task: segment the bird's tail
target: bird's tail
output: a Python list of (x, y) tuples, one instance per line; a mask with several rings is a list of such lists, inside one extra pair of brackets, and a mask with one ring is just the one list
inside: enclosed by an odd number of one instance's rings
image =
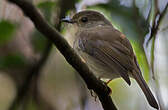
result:
[(137, 73), (136, 72), (133, 76), (134, 78), (137, 82), (145, 95), (147, 100), (148, 100), (148, 103), (153, 107), (157, 109), (159, 108), (155, 98), (152, 93), (148, 86), (143, 78), (141, 74)]
[(136, 57), (134, 57), (135, 64), (137, 68), (135, 69), (132, 75), (134, 79), (135, 79), (142, 90), (146, 97), (146, 99), (147, 99), (149, 104), (153, 107), (157, 109), (159, 109), (158, 103), (157, 102), (150, 89), (144, 79), (142, 75), (141, 71), (137, 62)]

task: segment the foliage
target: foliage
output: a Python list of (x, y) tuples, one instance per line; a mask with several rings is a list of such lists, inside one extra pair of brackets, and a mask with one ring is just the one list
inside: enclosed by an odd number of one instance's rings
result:
[(34, 50), (37, 52), (43, 52), (46, 47), (48, 41), (49, 40), (45, 38), (41, 33), (36, 30), (32, 33), (32, 42), (31, 40)]
[(51, 20), (52, 12), (56, 5), (56, 2), (49, 1), (45, 1), (43, 2), (39, 2), (41, 3), (37, 4), (37, 7), (43, 12), (44, 16), (48, 22), (49, 21)]
[(6, 20), (1, 20), (0, 23), (0, 46), (6, 43), (12, 39), (14, 33), (16, 28), (15, 25), (10, 22)]
[(24, 57), (18, 54), (19, 55), (15, 54), (9, 54), (11, 55), (1, 56), (0, 59), (0, 68), (3, 69), (9, 69), (9, 68), (13, 69), (19, 67), (19, 68), (24, 67), (26, 63)]

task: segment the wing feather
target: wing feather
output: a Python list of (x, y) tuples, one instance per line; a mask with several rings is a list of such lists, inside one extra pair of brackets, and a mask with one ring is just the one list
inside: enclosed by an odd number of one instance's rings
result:
[[(115, 34), (115, 39), (111, 39), (110, 41), (109, 37), (114, 37), (110, 35), (112, 35), (115, 33), (111, 34), (107, 35), (108, 34), (103, 35), (102, 33), (90, 33), (84, 32), (86, 33), (81, 33), (77, 40), (75, 41), (78, 41), (77, 46), (80, 50), (86, 53), (100, 62), (105, 65), (113, 71), (114, 71), (120, 74), (120, 75), (129, 85), (131, 84), (128, 72), (133, 70), (133, 62), (131, 54), (132, 50), (131, 50), (124, 45), (122, 43), (123, 38), (119, 39), (118, 41), (119, 36), (119, 34), (117, 38)], [(126, 41), (125, 41), (123, 42), (127, 42), (128, 45), (130, 43)], [(102, 37), (105, 36), (107, 37)], [(111, 33), (111, 30), (110, 31)], [(85, 36), (86, 35), (88, 36)]]

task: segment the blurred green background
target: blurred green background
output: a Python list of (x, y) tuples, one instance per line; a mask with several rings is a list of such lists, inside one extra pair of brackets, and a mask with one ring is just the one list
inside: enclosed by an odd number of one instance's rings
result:
[[(94, 100), (82, 79), (72, 67), (66, 62), (64, 58), (50, 41), (49, 41), (41, 34), (37, 31), (31, 21), (23, 15), (22, 11), (16, 6), (9, 3), (5, 0), (0, 0), (0, 110), (102, 110), (99, 100)], [(116, 28), (125, 34), (130, 41), (136, 54), (144, 77), (152, 91), (157, 98), (162, 110), (168, 110), (168, 57), (168, 52), (167, 45), (168, 39), (168, 13), (167, 6), (168, 0), (28, 0), (33, 3), (49, 23), (62, 33), (63, 36), (70, 42), (71, 42), (70, 36), (72, 35), (73, 31), (68, 24), (60, 24), (60, 18), (70, 14), (70, 16), (79, 11), (85, 9), (91, 9), (99, 11), (105, 15), (110, 20), (114, 26)], [(131, 78), (132, 83), (130, 87), (121, 79), (112, 80), (109, 85), (112, 90), (111, 96), (115, 104), (119, 110), (155, 110), (150, 107), (142, 92), (136, 82)]]

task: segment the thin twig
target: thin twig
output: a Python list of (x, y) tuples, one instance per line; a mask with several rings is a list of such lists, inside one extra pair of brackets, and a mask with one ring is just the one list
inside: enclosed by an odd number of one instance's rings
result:
[(43, 34), (50, 40), (54, 43), (57, 48), (62, 54), (70, 65), (76, 69), (87, 85), (88, 88), (94, 90), (94, 91), (98, 96), (101, 102), (104, 109), (105, 110), (116, 110), (116, 108), (112, 101), (112, 100), (109, 94), (110, 92), (110, 90), (108, 86), (106, 85), (101, 81), (97, 79), (89, 69), (88, 67), (80, 58), (75, 52), (65, 39), (60, 35), (60, 33), (48, 24), (37, 10), (32, 4), (26, 1), (20, 0), (7, 0), (15, 4), (21, 8), (25, 15), (31, 19), (37, 29)]
[[(154, 59), (155, 55), (154, 57), (155, 42), (156, 36), (159, 30), (159, 25), (160, 27), (161, 22), (165, 15), (168, 7), (168, 1), (162, 13), (160, 13), (158, 6), (158, 0), (155, 0), (154, 3), (154, 8), (155, 12), (154, 13), (154, 17), (152, 21), (154, 22), (151, 24), (152, 26), (150, 30), (150, 32), (148, 36), (146, 36), (144, 43), (144, 48), (147, 48), (149, 43), (152, 38), (153, 38), (151, 49), (151, 56), (150, 65), (152, 74), (152, 78), (155, 79), (154, 72)], [(153, 12), (151, 11), (152, 12), (148, 14), (150, 14)]]
[[(151, 64), (150, 62), (151, 66), (151, 69), (153, 74), (152, 75), (153, 79), (155, 79), (154, 72), (154, 57), (155, 59), (154, 53), (155, 49), (154, 51), (155, 47), (155, 42), (156, 36), (159, 30), (159, 25), (160, 27), (161, 22), (165, 15), (168, 7), (168, 1), (162, 13), (159, 12), (158, 5), (158, 1), (156, 0), (155, 5), (155, 11), (156, 11), (154, 16), (153, 23), (151, 30), (151, 32), (148, 40), (146, 46), (148, 46), (149, 41), (153, 38), (151, 49)], [(158, 19), (156, 18), (159, 17)]]
[[(152, 38), (156, 36), (157, 32), (159, 31), (159, 27), (161, 23), (161, 22), (165, 15), (168, 8), (168, 1), (167, 3), (163, 11), (163, 12), (160, 13), (157, 4), (158, 6), (157, 2), (155, 4), (155, 13), (153, 21), (153, 24), (151, 30), (151, 34), (147, 42), (147, 45), (145, 46), (148, 46), (149, 42)], [(159, 17), (158, 19), (156, 18)], [(157, 0), (155, 0), (156, 2)]]

